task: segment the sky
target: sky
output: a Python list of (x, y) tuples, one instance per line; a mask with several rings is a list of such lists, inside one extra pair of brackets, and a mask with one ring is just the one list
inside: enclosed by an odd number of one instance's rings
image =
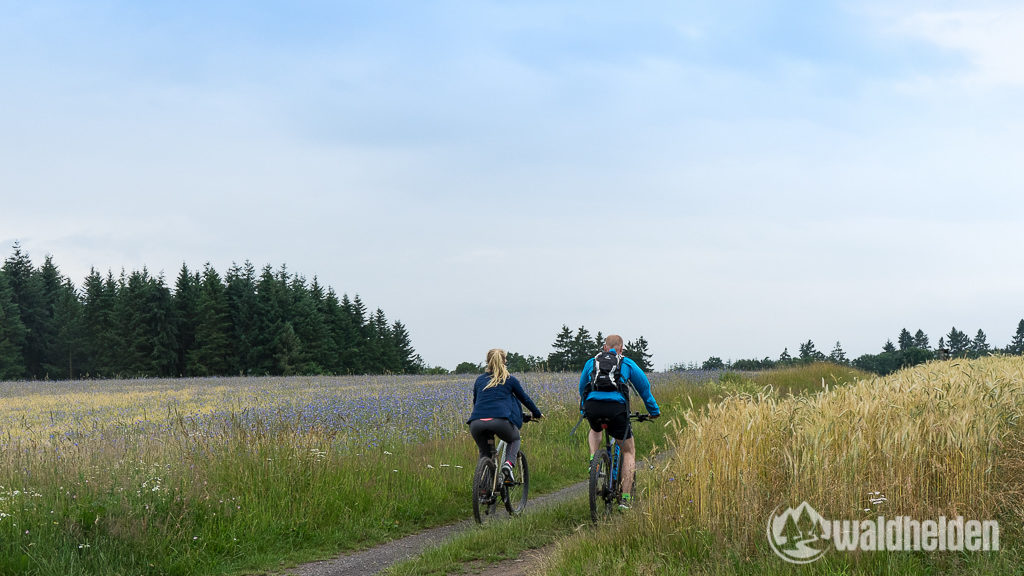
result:
[(79, 288), (90, 270), (163, 273), (170, 288), (183, 264), (196, 271), (208, 263), (223, 274), (234, 263), (281, 267), (380, 309), (406, 326), (417, 351), (431, 367), (482, 361), (490, 347), (546, 357), (562, 325), (647, 340), (656, 369), (709, 359), (776, 358), (810, 340), (826, 355), (838, 341), (848, 357), (877, 352), (903, 329), (925, 331), (933, 346), (954, 327), (972, 336), (981, 328), (992, 345), (1006, 346), (1024, 315), (1024, 58), (1024, 8), (1018, 2), (862, 0), (846, 2), (725, 1), (603, 2), (376, 1), (352, 2), (0, 0), (0, 257), (9, 258), (17, 241), (38, 267), (47, 255)]

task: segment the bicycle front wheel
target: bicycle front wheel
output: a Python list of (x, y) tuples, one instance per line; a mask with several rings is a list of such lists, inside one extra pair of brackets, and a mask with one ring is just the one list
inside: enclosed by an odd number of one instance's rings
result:
[(517, 457), (517, 462), (515, 472), (517, 476), (515, 483), (505, 485), (502, 492), (502, 496), (506, 510), (511, 515), (515, 516), (521, 514), (527, 503), (529, 483), (529, 470), (526, 456), (521, 450)]
[(473, 512), (476, 522), (481, 523), (495, 512), (497, 499), (493, 489), (496, 469), (493, 460), (489, 458), (480, 458), (473, 477)]
[(597, 523), (602, 517), (606, 517), (612, 512), (612, 491), (610, 483), (611, 460), (606, 450), (600, 450), (591, 461), (590, 468), (589, 491), (589, 498), (591, 517), (592, 522)]

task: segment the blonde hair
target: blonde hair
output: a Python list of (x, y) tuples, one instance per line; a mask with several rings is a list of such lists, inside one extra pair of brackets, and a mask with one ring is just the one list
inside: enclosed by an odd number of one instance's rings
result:
[(488, 351), (486, 358), (486, 371), (492, 375), (490, 382), (485, 386), (484, 390), (497, 386), (504, 385), (510, 374), (505, 364), (506, 354), (504, 350), (495, 348)]

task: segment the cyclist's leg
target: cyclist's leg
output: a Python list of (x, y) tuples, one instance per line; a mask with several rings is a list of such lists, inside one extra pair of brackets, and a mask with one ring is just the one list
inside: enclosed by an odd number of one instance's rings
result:
[(622, 490), (624, 494), (632, 494), (633, 475), (635, 467), (635, 443), (634, 439), (631, 435), (628, 439), (616, 441), (620, 447), (622, 460)]
[(514, 467), (521, 443), (521, 438), (519, 429), (513, 424), (505, 419), (495, 419), (493, 429), (494, 433), (501, 439), (507, 443), (506, 456), (506, 460)]

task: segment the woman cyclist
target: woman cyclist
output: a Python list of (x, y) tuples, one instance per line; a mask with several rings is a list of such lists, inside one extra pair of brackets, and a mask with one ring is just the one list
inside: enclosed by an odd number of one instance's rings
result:
[(507, 483), (514, 483), (513, 471), (520, 445), (520, 429), (523, 423), (521, 404), (525, 405), (530, 411), (534, 419), (542, 418), (542, 414), (516, 378), (509, 373), (506, 363), (506, 351), (499, 349), (490, 349), (486, 357), (486, 372), (476, 379), (473, 389), (473, 410), (467, 422), (472, 436), (478, 446), (481, 457), (491, 457), (489, 441), (495, 435), (508, 444), (505, 462), (501, 465)]

